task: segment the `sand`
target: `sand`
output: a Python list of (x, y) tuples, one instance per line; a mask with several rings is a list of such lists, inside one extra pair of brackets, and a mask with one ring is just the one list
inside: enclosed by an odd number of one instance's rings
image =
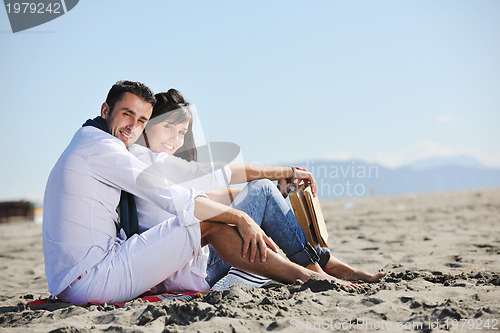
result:
[(432, 332), (447, 331), (500, 331), (500, 188), (470, 191), (322, 201), (322, 205), (330, 237), (330, 247), (338, 258), (367, 271), (387, 270), (388, 274), (382, 282), (369, 285), (364, 293), (347, 292), (326, 281), (312, 281), (279, 287), (252, 289), (236, 286), (222, 292), (214, 292), (203, 299), (198, 299), (187, 302), (169, 301), (151, 303), (135, 300), (120, 308), (110, 305), (79, 306), (60, 303), (26, 307), (26, 303), (32, 300), (48, 297), (42, 254), (41, 225), (30, 222), (15, 222), (0, 224), (0, 331), (11, 332), (197, 332), (253, 332), (266, 331), (295, 332), (348, 331), (371, 332), (376, 330), (385, 332), (418, 331)]

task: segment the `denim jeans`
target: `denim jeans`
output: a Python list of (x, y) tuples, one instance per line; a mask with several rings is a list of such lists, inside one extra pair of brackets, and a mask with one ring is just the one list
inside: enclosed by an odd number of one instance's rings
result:
[[(235, 199), (231, 206), (248, 214), (262, 229), (281, 249), (291, 261), (303, 266), (320, 261), (328, 260), (330, 251), (326, 248), (319, 248), (315, 249), (309, 244), (301, 227), (291, 209), (274, 183), (266, 179), (250, 181)], [(210, 254), (208, 262), (206, 280), (210, 286), (214, 285), (217, 281), (227, 274), (230, 266), (221, 259), (210, 245)]]

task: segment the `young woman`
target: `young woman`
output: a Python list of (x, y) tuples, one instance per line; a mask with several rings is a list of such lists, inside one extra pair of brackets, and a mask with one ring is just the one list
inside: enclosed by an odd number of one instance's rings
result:
[[(152, 169), (161, 168), (163, 175), (168, 169), (168, 181), (205, 192), (210, 199), (225, 203), (250, 215), (284, 252), (291, 261), (318, 272), (325, 272), (334, 277), (344, 280), (358, 280), (375, 282), (384, 276), (385, 272), (371, 274), (352, 268), (331, 255), (327, 248), (314, 248), (308, 243), (304, 233), (283, 196), (289, 192), (288, 184), (292, 181), (303, 181), (309, 183), (316, 195), (316, 183), (311, 173), (303, 169), (294, 167), (264, 167), (245, 164), (226, 164), (227, 161), (211, 163), (200, 163), (196, 161), (198, 153), (195, 145), (193, 131), (193, 115), (188, 104), (177, 90), (171, 88), (168, 92), (155, 95), (157, 102), (154, 107), (151, 119), (145, 129), (143, 140), (138, 141), (139, 145), (130, 146), (130, 151), (145, 163), (152, 165)], [(209, 259), (206, 253), (200, 255), (200, 261), (195, 271), (203, 267), (204, 260), (208, 260), (206, 281), (211, 286), (226, 274), (230, 267), (210, 248)], [(164, 220), (164, 215), (151, 219), (151, 213), (156, 210), (149, 203), (138, 200), (137, 205), (141, 231)], [(227, 188), (231, 184), (237, 184), (249, 182), (243, 189)], [(278, 180), (281, 190), (271, 182)], [(166, 283), (166, 288), (172, 288), (171, 284)]]

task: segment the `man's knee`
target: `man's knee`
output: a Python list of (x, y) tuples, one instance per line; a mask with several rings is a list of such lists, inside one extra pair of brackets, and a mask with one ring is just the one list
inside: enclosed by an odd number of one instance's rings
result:
[(213, 238), (215, 234), (220, 233), (222, 229), (228, 227), (226, 224), (222, 223), (206, 221), (202, 221), (201, 223), (200, 221), (201, 238), (201, 242), (202, 246), (204, 246), (211, 243)]

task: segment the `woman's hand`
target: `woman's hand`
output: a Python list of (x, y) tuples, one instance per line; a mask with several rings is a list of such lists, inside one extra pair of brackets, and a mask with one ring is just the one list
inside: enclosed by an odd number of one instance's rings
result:
[(250, 252), (249, 261), (254, 263), (258, 248), (260, 251), (260, 257), (262, 262), (265, 262), (267, 259), (267, 249), (268, 247), (272, 250), (277, 253), (278, 252), (277, 248), (275, 244), (253, 220), (250, 216), (246, 215), (245, 219), (237, 225), (238, 230), (240, 234), (243, 239), (243, 250), (242, 255), (245, 259), (247, 257), (249, 250)]
[(278, 182), (277, 186), (279, 190), (285, 199), (287, 198), (292, 189), (290, 188), (296, 185), (292, 182), (289, 182), (288, 179), (284, 178), (283, 179), (279, 179)]
[(295, 180), (296, 182), (295, 186), (297, 186), (303, 180), (306, 184), (310, 184), (313, 195), (316, 196), (317, 194), (317, 183), (312, 174), (312, 173), (303, 168), (297, 167), (295, 167), (295, 173), (296, 178)]

